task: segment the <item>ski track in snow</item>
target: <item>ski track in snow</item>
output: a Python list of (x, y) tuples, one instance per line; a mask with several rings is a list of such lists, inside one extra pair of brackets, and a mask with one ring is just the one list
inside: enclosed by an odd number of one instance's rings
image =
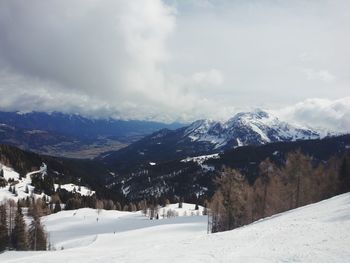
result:
[(0, 262), (37, 262), (41, 263), (54, 262), (82, 262), (86, 263), (99, 262), (239, 262), (315, 262), (319, 263), (328, 262), (350, 262), (350, 192), (321, 202), (279, 214), (231, 231), (207, 235), (206, 230), (207, 217), (203, 216), (191, 216), (157, 220), (148, 220), (138, 212), (100, 211), (99, 215), (95, 209), (81, 209), (74, 211), (64, 211), (45, 217), (43, 221), (50, 235), (51, 240), (57, 248), (67, 245), (64, 250), (41, 252), (19, 252), (11, 251), (0, 254)]

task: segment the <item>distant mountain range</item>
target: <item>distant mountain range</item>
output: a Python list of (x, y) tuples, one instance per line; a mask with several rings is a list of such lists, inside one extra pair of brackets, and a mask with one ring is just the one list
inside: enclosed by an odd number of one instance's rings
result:
[(38, 112), (23, 113), (17, 112), (0, 112), (0, 143), (12, 145), (27, 150), (49, 155), (80, 158), (92, 158), (104, 152), (112, 150), (117, 150), (153, 132), (164, 128), (173, 129), (183, 126), (178, 123), (168, 124), (146, 121), (103, 119), (91, 119), (73, 114), (65, 114), (57, 112), (50, 113)]
[(221, 152), (225, 150), (247, 145), (260, 145), (272, 142), (282, 142), (310, 139), (317, 139), (322, 137), (318, 131), (308, 128), (300, 127), (281, 121), (276, 117), (262, 110), (238, 113), (226, 122), (220, 122), (209, 120), (198, 120), (187, 126), (178, 123), (168, 124), (146, 121), (103, 119), (91, 119), (73, 114), (33, 112), (28, 113), (12, 112), (0, 112), (0, 143), (8, 144), (24, 149), (47, 155), (78, 158), (93, 158), (98, 157), (106, 163), (121, 167), (125, 164), (132, 165), (140, 163), (160, 161)]
[(298, 127), (279, 120), (278, 118), (262, 110), (254, 110), (256, 111), (238, 113), (226, 122), (219, 122), (208, 120), (199, 120), (186, 127), (182, 127), (175, 130), (163, 129), (152, 134), (118, 151), (102, 155), (101, 159), (110, 164), (114, 163), (116, 167), (123, 167), (123, 164), (133, 165), (140, 163), (155, 162), (206, 154), (216, 153), (241, 146), (252, 145), (261, 145), (273, 142), (286, 142), (310, 139), (318, 139), (322, 137), (320, 133), (309, 128)]

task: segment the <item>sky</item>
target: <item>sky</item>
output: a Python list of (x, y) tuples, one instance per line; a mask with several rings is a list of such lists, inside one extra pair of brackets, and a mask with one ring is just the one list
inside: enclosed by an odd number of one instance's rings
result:
[(282, 118), (303, 124), (322, 126), (340, 130), (350, 130), (350, 48), (350, 15), (350, 1), (345, 0), (293, 1), (271, 0), (262, 1), (246, 0), (155, 0), (132, 1), (126, 0), (32, 0), (30, 4), (23, 0), (1, 0), (0, 5), (0, 110), (23, 111), (57, 111), (82, 114), (86, 116), (150, 120), (169, 122), (175, 121), (188, 122), (202, 118), (222, 120), (227, 119), (237, 112), (259, 108), (271, 110)]

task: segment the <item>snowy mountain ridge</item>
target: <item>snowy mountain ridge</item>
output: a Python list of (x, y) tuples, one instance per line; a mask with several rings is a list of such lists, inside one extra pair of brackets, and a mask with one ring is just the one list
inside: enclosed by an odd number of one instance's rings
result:
[(336, 136), (337, 134), (321, 131), (318, 129), (298, 126), (281, 120), (272, 113), (257, 109), (250, 112), (242, 112), (238, 113), (228, 120), (223, 122), (206, 119), (198, 120), (187, 126), (175, 130), (163, 129), (156, 132), (117, 151), (112, 151), (99, 157), (104, 162), (112, 165), (119, 170), (129, 170), (137, 166), (141, 163), (148, 164), (150, 162), (158, 164), (161, 161), (180, 159), (218, 153), (244, 146), (255, 146), (264, 145), (277, 142), (292, 142), (304, 140), (313, 140)]
[(263, 144), (280, 141), (294, 141), (302, 139), (317, 139), (321, 137), (321, 134), (315, 130), (309, 128), (299, 127), (295, 125), (292, 125), (280, 120), (275, 116), (265, 111), (259, 110), (255, 110), (251, 112), (244, 112), (238, 113), (226, 122), (218, 122), (211, 120), (199, 120), (192, 123), (184, 132), (183, 137), (187, 137), (194, 142), (210, 142), (216, 150), (225, 147), (234, 148), (240, 146), (252, 144)]

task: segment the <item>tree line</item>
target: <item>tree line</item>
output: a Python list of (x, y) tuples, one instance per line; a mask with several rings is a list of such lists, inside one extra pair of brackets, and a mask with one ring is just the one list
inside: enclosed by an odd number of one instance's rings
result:
[(333, 157), (326, 161), (317, 162), (310, 156), (303, 154), (300, 150), (287, 154), (285, 161), (282, 165), (278, 165), (267, 159), (261, 162), (259, 166), (259, 175), (253, 183), (249, 183), (245, 175), (234, 169), (224, 167), (216, 181), (218, 187), (210, 202), (210, 211), (211, 232), (217, 232), (230, 230), (255, 221), (259, 219), (292, 209), (319, 201), (350, 190), (350, 155), (346, 155), (341, 158), (337, 158)]

